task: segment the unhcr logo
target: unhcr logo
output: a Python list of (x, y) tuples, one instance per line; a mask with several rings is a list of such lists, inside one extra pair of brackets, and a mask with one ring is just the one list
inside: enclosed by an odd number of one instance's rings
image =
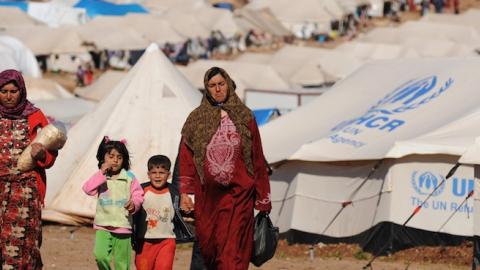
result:
[(416, 79), (408, 81), (383, 98), (375, 105), (369, 109), (368, 113), (378, 112), (389, 115), (400, 113), (417, 108), (429, 102), (447, 90), (453, 83), (453, 79), (451, 77), (438, 88), (437, 87), (437, 76), (430, 76), (422, 79)]
[(433, 100), (450, 88), (454, 81), (451, 77), (439, 86), (437, 76), (432, 75), (421, 79), (414, 79), (408, 81), (397, 88), (380, 100), (365, 113), (361, 116), (353, 119), (342, 122), (333, 128), (331, 131), (341, 133), (355, 135), (362, 133), (364, 128), (371, 129), (376, 129), (382, 131), (391, 132), (395, 130), (406, 123), (406, 120), (402, 119), (397, 115), (404, 112), (415, 109)]
[(413, 171), (411, 181), (412, 186), (417, 193), (421, 195), (427, 195), (432, 193), (432, 196), (437, 196), (444, 191), (445, 185), (440, 186), (433, 194), (432, 192), (441, 184), (444, 179), (444, 177), (440, 175), (438, 177), (430, 172), (419, 173), (418, 171)]

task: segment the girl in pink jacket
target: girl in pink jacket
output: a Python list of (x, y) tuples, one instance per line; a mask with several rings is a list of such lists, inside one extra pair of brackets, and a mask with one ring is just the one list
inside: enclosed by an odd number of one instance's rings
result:
[(98, 147), (97, 156), (99, 170), (84, 184), (83, 189), (86, 194), (98, 197), (94, 222), (94, 227), (97, 231), (95, 240), (94, 255), (97, 263), (98, 269), (104, 270), (111, 269), (110, 261), (113, 256), (116, 270), (130, 269), (132, 220), (132, 215), (139, 210), (143, 201), (143, 191), (136, 177), (129, 171), (130, 165), (129, 158), (129, 154), (124, 141), (111, 141), (106, 135)]

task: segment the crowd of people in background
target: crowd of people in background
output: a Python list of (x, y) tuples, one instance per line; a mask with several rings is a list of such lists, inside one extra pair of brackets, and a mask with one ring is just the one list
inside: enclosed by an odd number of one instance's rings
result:
[[(275, 37), (268, 33), (253, 29), (246, 32), (227, 36), (219, 30), (212, 31), (208, 37), (199, 37), (189, 38), (183, 42), (175, 43), (168, 42), (159, 45), (165, 54), (174, 64), (186, 65), (190, 62), (200, 59), (227, 58), (253, 48), (270, 49), (277, 47), (279, 41), (290, 43), (295, 39), (314, 41), (319, 44), (342, 38), (352, 39), (363, 29), (368, 28), (371, 18), (369, 14), (371, 5), (361, 5), (356, 8), (355, 12), (347, 15), (340, 20), (332, 21), (329, 29), (322, 28), (316, 23), (305, 22), (299, 30), (295, 32), (295, 36), (287, 37)], [(76, 66), (76, 78), (78, 86), (87, 86), (93, 82), (93, 69), (103, 70), (110, 68), (121, 70), (127, 70), (136, 63), (145, 50), (94, 50), (89, 53), (91, 57), (87, 60), (77, 56), (71, 57), (75, 72)], [(454, 14), (459, 14), (460, 0), (393, 0), (384, 2), (383, 16), (396, 21), (400, 20), (399, 14), (404, 11), (419, 12), (423, 16), (430, 12), (441, 13), (451, 9)], [(37, 56), (43, 70), (49, 70), (55, 72), (60, 71), (56, 63), (61, 62), (57, 54), (48, 56)]]
[(384, 17), (398, 17), (398, 12), (410, 11), (414, 12), (419, 11), (421, 16), (425, 16), (426, 15), (433, 10), (436, 14), (445, 12), (445, 9), (451, 9), (455, 14), (459, 14), (460, 10), (460, 0), (418, 0), (420, 1), (412, 0), (395, 0), (391, 1), (385, 1), (383, 12)]
[(226, 37), (220, 30), (211, 31), (209, 37), (205, 38), (199, 37), (187, 39), (185, 42), (176, 44), (168, 42), (162, 46), (162, 50), (169, 59), (176, 64), (187, 65), (192, 60), (214, 58), (220, 56), (225, 56), (234, 55), (245, 51), (249, 48), (269, 47), (274, 44), (274, 40), (272, 36), (267, 33), (252, 29), (245, 34), (237, 33), (230, 37)]

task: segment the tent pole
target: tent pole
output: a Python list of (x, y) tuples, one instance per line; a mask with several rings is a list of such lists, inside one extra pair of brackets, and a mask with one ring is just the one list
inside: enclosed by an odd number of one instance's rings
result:
[(383, 162), (383, 158), (374, 165), (368, 174), (363, 180), (361, 184), (351, 193), (347, 200), (347, 201), (342, 202), (342, 206), (333, 218), (328, 224), (322, 232), (321, 235), (324, 235), (326, 232), (345, 208), (349, 205), (353, 205), (353, 201), (352, 200), (353, 198), (358, 192), (361, 188), (373, 174)]

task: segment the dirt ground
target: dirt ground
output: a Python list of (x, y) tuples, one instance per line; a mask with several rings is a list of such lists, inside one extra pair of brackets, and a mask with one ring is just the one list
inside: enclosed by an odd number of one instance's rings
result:
[[(313, 259), (309, 258), (309, 245), (289, 245), (281, 239), (274, 258), (258, 268), (251, 265), (250, 269), (279, 270), (311, 270), (315, 269), (336, 270), (361, 270), (372, 256), (368, 253), (362, 252), (358, 246), (345, 244), (323, 245), (315, 246)], [(88, 227), (73, 227), (57, 225), (44, 225), (43, 230), (43, 243), (41, 251), (45, 270), (54, 269), (76, 269), (80, 270), (97, 269), (92, 253), (94, 242), (94, 230)], [(406, 269), (409, 261), (414, 260), (408, 269), (430, 270), (469, 269), (471, 258), (472, 248), (470, 242), (459, 247), (435, 248), (417, 248), (399, 252), (392, 256), (378, 258), (373, 264), (373, 270), (397, 270)], [(178, 270), (189, 269), (191, 250), (191, 244), (182, 244), (177, 247), (174, 269)], [(134, 269), (132, 256), (132, 269)]]

